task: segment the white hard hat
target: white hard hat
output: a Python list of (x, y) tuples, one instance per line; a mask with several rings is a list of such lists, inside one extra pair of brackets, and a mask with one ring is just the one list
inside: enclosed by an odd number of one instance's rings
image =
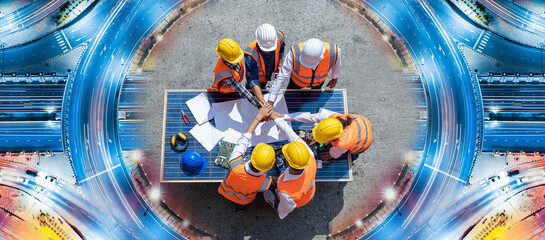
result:
[(323, 58), (325, 51), (325, 46), (322, 41), (316, 38), (311, 38), (303, 43), (303, 45), (301, 51), (300, 63), (305, 67), (309, 68), (313, 68), (317, 67), (317, 66)]
[(261, 49), (262, 50), (267, 52), (276, 50), (277, 44), (277, 36), (275, 28), (270, 24), (266, 23), (257, 28), (255, 34), (256, 40), (258, 45)]

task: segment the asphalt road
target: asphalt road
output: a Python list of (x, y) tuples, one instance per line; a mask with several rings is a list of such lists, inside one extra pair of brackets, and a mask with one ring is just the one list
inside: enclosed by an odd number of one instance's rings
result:
[(392, 212), (381, 224), (362, 237), (366, 239), (400, 239), (433, 237), (437, 234), (434, 228), (424, 228), (429, 218), (437, 214), (437, 210), (447, 207), (450, 200), (461, 192), (469, 175), (476, 145), (477, 119), (477, 111), (474, 87), (462, 57), (444, 25), (451, 22), (443, 22), (435, 15), (442, 6), (440, 1), (378, 1), (368, 0), (363, 2), (382, 17), (385, 23), (393, 27), (398, 35), (403, 39), (415, 61), (416, 66), (422, 77), (422, 82), (427, 93), (428, 113), (427, 133), (422, 162), (423, 163), (415, 174), (414, 182), (398, 207), (399, 212)]
[(51, 1), (41, 0), (36, 0), (31, 4), (16, 11), (6, 15), (0, 18), (0, 35), (6, 35), (13, 32), (23, 29), (29, 26), (46, 17), (58, 9), (63, 3), (67, 2), (67, 0), (55, 0)]

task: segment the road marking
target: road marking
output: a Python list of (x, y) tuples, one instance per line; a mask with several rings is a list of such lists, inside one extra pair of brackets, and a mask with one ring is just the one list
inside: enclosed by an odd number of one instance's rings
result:
[(437, 171), (445, 175), (455, 179), (465, 184), (466, 182), (463, 180), (457, 177), (451, 175), (447, 173), (433, 167), (428, 165), (429, 164), (425, 164), (425, 166), (435, 171)]
[(479, 42), (485, 31), (486, 30), (482, 30), (482, 31), (477, 40), (475, 43), (474, 47), (472, 48), (475, 49), (476, 48)]
[(79, 182), (82, 183), (93, 178), (98, 176), (104, 173), (112, 170), (120, 166), (120, 164), (119, 164), (115, 166), (100, 172), (85, 179)]
[(61, 33), (69, 47), (69, 49), (73, 49), (72, 48), (70, 44), (69, 41), (65, 35), (63, 30), (60, 30)]

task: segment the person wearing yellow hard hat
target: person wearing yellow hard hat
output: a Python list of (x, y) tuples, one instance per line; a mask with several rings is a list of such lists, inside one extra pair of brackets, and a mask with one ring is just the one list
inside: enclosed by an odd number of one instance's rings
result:
[(313, 114), (306, 112), (301, 112), (289, 114), (286, 114), (284, 118), (287, 121), (298, 121), (310, 123), (319, 123), (313, 127), (312, 134), (317, 143), (322, 143), (329, 142), (332, 146), (329, 151), (329, 152), (322, 156), (320, 156), (322, 160), (336, 159), (346, 152), (348, 151), (352, 154), (357, 154), (366, 150), (372, 144), (372, 128), (368, 119), (360, 115), (352, 114), (340, 114), (329, 111), (322, 111), (324, 112)]
[(261, 105), (256, 97), (251, 94), (240, 82), (243, 80), (245, 71), (244, 54), (238, 43), (231, 39), (225, 38), (219, 42), (216, 48), (216, 52), (219, 56), (215, 68), (215, 77), (213, 85), (207, 89), (211, 92), (232, 93), (236, 92), (241, 96), (246, 98), (251, 103), (259, 109)]
[(309, 147), (293, 130), (284, 119), (284, 115), (273, 112), (270, 117), (276, 124), (279, 130), (285, 135), (289, 142), (281, 148), (285, 161), (289, 167), (286, 171), (279, 176), (277, 182), (277, 189), (275, 193), (268, 191), (264, 192), (264, 198), (278, 213), (280, 219), (284, 218), (296, 208), (302, 207), (311, 201), (315, 193), (315, 179), (317, 168), (316, 160), (313, 153)]
[(246, 88), (252, 89), (254, 94), (260, 102), (266, 102), (262, 93), (262, 89), (265, 89), (268, 81), (273, 80), (275, 75), (278, 71), (283, 59), (285, 46), (284, 39), (284, 34), (280, 31), (275, 29), (271, 24), (265, 23), (257, 28), (255, 34), (255, 40), (250, 43), (244, 51), (246, 67), (246, 80), (247, 78)]
[(260, 122), (269, 117), (272, 112), (272, 106), (266, 105), (260, 109), (257, 115), (244, 133), (237, 142), (229, 158), (229, 172), (218, 188), (219, 193), (229, 200), (235, 203), (235, 212), (239, 212), (243, 210), (245, 206), (254, 200), (258, 192), (263, 192), (269, 189), (270, 186), (276, 184), (276, 178), (268, 176), (264, 173), (271, 169), (275, 161), (275, 152), (271, 145), (261, 143), (257, 144), (253, 150), (249, 162), (244, 158), (244, 154), (250, 144), (251, 137), (257, 126)]

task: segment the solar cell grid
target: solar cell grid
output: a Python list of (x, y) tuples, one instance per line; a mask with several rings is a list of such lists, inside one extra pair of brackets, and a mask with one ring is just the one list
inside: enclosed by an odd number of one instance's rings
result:
[[(209, 93), (205, 90), (165, 90), (164, 107), (164, 113), (163, 142), (161, 174), (163, 182), (219, 182), (223, 180), (227, 173), (227, 169), (214, 165), (214, 160), (217, 154), (217, 145), (208, 153), (189, 132), (196, 122), (185, 102), (190, 99), (203, 92), (206, 94), (211, 103), (227, 101), (240, 98), (237, 94), (221, 94)], [(346, 100), (346, 93), (344, 89), (337, 89), (333, 90), (286, 90), (285, 97), (289, 112), (307, 112), (316, 113), (320, 107), (341, 113), (347, 113)], [(187, 150), (194, 150), (201, 154), (209, 161), (206, 170), (200, 174), (193, 174), (180, 168), (179, 161), (181, 154), (172, 149), (170, 145), (170, 138), (178, 132), (186, 134), (189, 144)], [(345, 154), (330, 164), (323, 164), (323, 169), (318, 169), (316, 177), (316, 181), (351, 181), (352, 177), (349, 154)], [(298, 122), (292, 122), (293, 129), (312, 129), (314, 124)], [(191, 119), (191, 124), (185, 124), (181, 118), (181, 107)], [(277, 176), (281, 173), (275, 166), (267, 174)], [(246, 151), (246, 155), (252, 154), (253, 146)], [(280, 147), (287, 142), (283, 141), (275, 144)], [(215, 118), (210, 121), (215, 126)]]

